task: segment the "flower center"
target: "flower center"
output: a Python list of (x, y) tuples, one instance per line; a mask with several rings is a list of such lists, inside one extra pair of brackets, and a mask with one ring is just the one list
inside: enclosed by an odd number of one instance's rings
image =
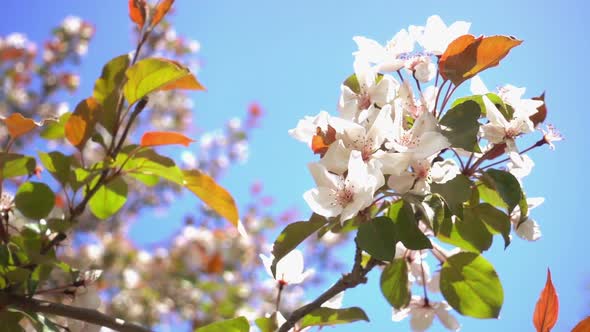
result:
[(342, 206), (345, 206), (352, 202), (354, 198), (354, 194), (353, 190), (354, 186), (348, 186), (344, 185), (343, 187), (336, 192), (336, 196), (335, 198), (337, 203)]
[(363, 110), (368, 109), (371, 105), (372, 103), (371, 98), (368, 93), (364, 92), (362, 92), (362, 93), (358, 95), (358, 105), (359, 109)]
[(412, 136), (411, 132), (404, 132), (400, 137), (396, 139), (396, 142), (401, 145), (408, 148), (412, 148), (416, 147), (419, 142), (419, 139)]

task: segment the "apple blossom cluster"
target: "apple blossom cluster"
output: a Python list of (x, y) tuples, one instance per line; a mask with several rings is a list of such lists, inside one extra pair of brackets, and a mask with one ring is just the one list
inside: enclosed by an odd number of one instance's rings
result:
[[(564, 139), (554, 127), (540, 128), (548, 113), (543, 97), (525, 98), (526, 89), (505, 84), (494, 91), (488, 90), (478, 73), (495, 65), (522, 41), (506, 36), (476, 37), (469, 35), (470, 23), (459, 21), (448, 26), (437, 16), (430, 16), (425, 26), (412, 26), (399, 32), (384, 45), (369, 38), (358, 36), (353, 38), (358, 48), (354, 53), (353, 74), (342, 83), (337, 116), (322, 110), (318, 115), (304, 117), (288, 134), (307, 145), (320, 159), (307, 165), (317, 187), (304, 192), (303, 198), (315, 214), (326, 219), (321, 229), (340, 228), (357, 229), (356, 246), (387, 268), (407, 270), (407, 290), (403, 298), (391, 300), (388, 291), (382, 290), (394, 308), (393, 321), (399, 321), (409, 316), (412, 331), (424, 331), (430, 327), (436, 316), (447, 329), (457, 331), (461, 325), (448, 311), (454, 309), (464, 315), (476, 317), (496, 317), (500, 307), (491, 307), (489, 312), (472, 312), (456, 299), (463, 296), (447, 289), (452, 282), (444, 276), (445, 267), (474, 253), (479, 254), (489, 248), (494, 234), (501, 234), (507, 247), (511, 240), (511, 229), (524, 240), (535, 241), (541, 237), (539, 226), (529, 215), (531, 209), (543, 202), (543, 198), (527, 198), (521, 180), (530, 173), (534, 164), (527, 152), (534, 149)], [(470, 79), (470, 94), (451, 103), (451, 98), (461, 84)], [(443, 267), (432, 276), (426, 259), (428, 251), (432, 252), (433, 260)], [(523, 136), (538, 133), (542, 135), (532, 146), (522, 149)], [(440, 292), (444, 285), (443, 300), (434, 302), (431, 294)], [(262, 259), (275, 264), (277, 278), (281, 261)], [(373, 241), (386, 241), (381, 249)], [(445, 250), (443, 244), (454, 246), (452, 251)], [(378, 234), (386, 239), (369, 238)]]

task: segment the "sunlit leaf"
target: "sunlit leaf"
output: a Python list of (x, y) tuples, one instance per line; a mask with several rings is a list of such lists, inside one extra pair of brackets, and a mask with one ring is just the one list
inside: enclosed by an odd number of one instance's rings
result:
[[(125, 181), (120, 177), (116, 177), (105, 184), (101, 185), (95, 194), (89, 199), (89, 209), (98, 219), (106, 219), (110, 217), (120, 210), (124, 205), (127, 199), (128, 187)], [(95, 185), (96, 181), (92, 181), (90, 188)]]
[(214, 179), (198, 170), (185, 170), (183, 173), (183, 185), (197, 196), (209, 207), (214, 211), (237, 227), (239, 222), (238, 209), (232, 196), (222, 187), (216, 183)]
[(50, 140), (63, 139), (65, 136), (65, 125), (69, 119), (72, 113), (68, 112), (63, 114), (59, 117), (57, 121), (48, 122), (46, 124), (41, 132), (40, 137)]
[(35, 121), (29, 118), (24, 117), (21, 113), (12, 113), (11, 115), (3, 119), (2, 119), (6, 126), (11, 137), (15, 139), (31, 131), (40, 126)]
[(142, 30), (145, 23), (146, 15), (146, 5), (145, 0), (129, 0), (129, 16), (132, 21), (137, 24), (139, 30)]
[(482, 256), (476, 253), (462, 252), (452, 256), (443, 264), (440, 276), (440, 288), (443, 295), (447, 302), (456, 310), (463, 315), (478, 318), (498, 318), (503, 302), (504, 295), (502, 286), (496, 272), (491, 264)]
[(162, 19), (167, 13), (170, 9), (172, 5), (174, 2), (174, 0), (162, 0), (158, 5), (156, 8), (154, 16), (151, 24), (152, 26), (156, 26)]
[(276, 271), (276, 263), (294, 249), (302, 242), (321, 227), (327, 223), (327, 221), (324, 217), (314, 214), (309, 221), (302, 221), (291, 223), (284, 228), (278, 236), (273, 245), (272, 252), (274, 259), (271, 268), (273, 275)]
[(439, 60), (439, 69), (442, 77), (451, 81), (453, 84), (458, 85), (488, 68), (497, 66), (502, 59), (508, 54), (511, 49), (521, 44), (523, 41), (507, 36), (493, 36), (487, 37), (481, 36), (476, 38), (472, 35), (463, 35), (451, 42)]
[(62, 153), (58, 151), (54, 151), (49, 153), (39, 152), (38, 153), (41, 162), (47, 171), (49, 171), (54, 177), (57, 180), (62, 184), (68, 183), (71, 176), (71, 170), (72, 158), (71, 156), (67, 156)]
[(93, 92), (93, 96), (102, 107), (102, 114), (99, 120), (104, 127), (112, 133), (116, 122), (116, 116), (117, 106), (120, 96), (120, 89), (125, 78), (125, 74), (130, 62), (129, 54), (123, 54), (112, 59), (103, 66), (101, 76), (96, 80)]
[(125, 147), (123, 152), (119, 154), (113, 166), (121, 167), (125, 174), (129, 175), (149, 185), (153, 180), (153, 176), (157, 176), (158, 178), (162, 178), (182, 186), (183, 184), (183, 175), (181, 170), (176, 165), (173, 160), (167, 157), (160, 155), (151, 149), (143, 149), (135, 154), (129, 160), (129, 155), (138, 145), (130, 145), (132, 146)]
[(26, 176), (34, 174), (36, 167), (36, 160), (29, 156), (25, 156), (20, 154), (10, 153), (0, 153), (0, 164), (1, 176), (4, 178), (11, 178), (19, 176)]
[(575, 326), (571, 332), (586, 332), (590, 331), (590, 316), (588, 317), (587, 317), (581, 321)]
[(257, 326), (260, 330), (260, 332), (276, 332), (278, 329), (276, 315), (276, 313), (274, 313), (269, 317), (262, 317), (255, 320), (256, 327)]
[(132, 104), (150, 93), (160, 90), (178, 89), (201, 90), (205, 89), (196, 79), (189, 69), (182, 66), (178, 63), (170, 60), (158, 58), (148, 58), (139, 61), (126, 71), (126, 76), (128, 80), (124, 87), (124, 94), (128, 103)]
[(301, 320), (299, 327), (303, 328), (311, 326), (329, 326), (350, 323), (363, 320), (368, 322), (370, 320), (361, 308), (355, 307), (340, 309), (334, 309), (325, 307), (321, 307), (304, 316)]
[(396, 309), (400, 309), (408, 305), (411, 297), (410, 289), (408, 283), (408, 265), (404, 258), (395, 259), (395, 260), (385, 267), (381, 275), (380, 284), (382, 293), (390, 304)]
[(64, 128), (66, 137), (69, 142), (80, 150), (82, 150), (88, 140), (94, 133), (96, 124), (100, 116), (101, 110), (101, 106), (92, 96), (82, 101), (77, 105), (75, 110), (66, 123)]
[(559, 312), (559, 299), (551, 279), (551, 273), (549, 269), (547, 271), (547, 278), (545, 286), (541, 293), (536, 305), (533, 317), (533, 322), (537, 332), (549, 332), (553, 328), (557, 321)]
[(453, 219), (451, 217), (445, 218), (443, 222), (440, 226), (437, 238), (442, 241), (459, 247), (465, 250), (480, 253), (490, 248), (493, 238), (492, 234), (480, 218), (471, 207), (463, 210), (463, 215), (461, 218), (457, 217)]
[(15, 203), (16, 207), (25, 217), (38, 220), (44, 218), (50, 213), (54, 206), (55, 200), (55, 196), (52, 190), (46, 184), (37, 182), (26, 182), (20, 186), (15, 197)]
[(247, 319), (243, 317), (239, 317), (237, 318), (231, 319), (223, 321), (220, 321), (195, 329), (195, 332), (248, 332), (250, 328), (249, 324)]
[(174, 132), (146, 132), (141, 139), (140, 145), (144, 147), (148, 147), (166, 145), (174, 145), (178, 144), (181, 145), (188, 146), (195, 141), (191, 139), (182, 134)]

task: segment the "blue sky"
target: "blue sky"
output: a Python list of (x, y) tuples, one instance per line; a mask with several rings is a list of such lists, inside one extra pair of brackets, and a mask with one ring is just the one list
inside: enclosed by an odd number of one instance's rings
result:
[[(296, 1), (225, 1), (177, 0), (174, 22), (178, 32), (201, 41), (204, 66), (199, 79), (209, 88), (207, 93), (195, 95), (196, 121), (200, 128), (219, 128), (228, 117), (242, 115), (251, 100), (257, 100), (267, 112), (262, 126), (253, 137), (250, 163), (233, 169), (222, 183), (241, 201), (246, 202), (250, 180), (261, 179), (280, 207), (297, 206), (305, 215), (309, 212), (301, 197), (303, 192), (314, 185), (305, 165), (315, 159), (305, 146), (290, 138), (287, 133), (302, 116), (316, 113), (322, 109), (335, 113), (340, 82), (352, 72), (353, 35), (362, 35), (384, 42), (392, 37), (399, 29), (424, 24), (428, 16), (438, 13), (447, 23), (457, 20), (471, 21), (474, 34), (509, 34), (525, 40), (499, 67), (486, 71), (482, 76), (489, 88), (506, 83), (527, 87), (527, 95), (532, 97), (546, 90), (550, 121), (567, 136), (555, 151), (539, 150), (531, 154), (537, 166), (525, 182), (528, 197), (545, 196), (546, 202), (532, 213), (543, 229), (543, 238), (537, 243), (526, 243), (516, 239), (506, 251), (496, 245), (485, 256), (495, 265), (505, 288), (505, 303), (499, 320), (481, 320), (461, 318), (464, 331), (532, 330), (531, 316), (536, 300), (544, 284), (546, 268), (550, 266), (562, 307), (556, 331), (569, 330), (590, 311), (590, 266), (584, 254), (587, 250), (588, 221), (585, 209), (587, 184), (586, 165), (589, 161), (586, 132), (590, 119), (586, 100), (589, 71), (585, 60), (590, 52), (590, 40), (587, 36), (590, 9), (584, 1), (500, 1), (488, 2), (464, 1)], [(78, 1), (4, 0), (0, 34), (21, 31), (37, 42), (48, 36), (49, 29), (71, 13), (94, 22), (98, 31), (82, 67), (82, 86), (72, 102), (89, 94), (104, 62), (116, 55), (130, 51), (132, 42), (125, 1)], [(370, 327), (373, 331), (406, 330), (408, 323), (396, 324), (390, 321), (391, 311), (377, 288), (378, 273), (372, 272), (369, 285), (349, 292), (344, 304), (362, 306), (373, 322), (340, 327), (336, 331), (351, 331)], [(150, 218), (137, 224), (133, 232), (140, 242), (149, 243), (174, 230), (174, 225)], [(350, 258), (349, 249), (342, 254)]]

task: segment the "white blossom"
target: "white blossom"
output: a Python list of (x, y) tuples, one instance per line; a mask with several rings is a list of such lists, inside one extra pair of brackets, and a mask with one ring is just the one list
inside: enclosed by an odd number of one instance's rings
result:
[(471, 24), (463, 21), (457, 21), (447, 27), (446, 25), (438, 15), (433, 15), (428, 18), (425, 27), (419, 26), (410, 26), (409, 29), (411, 35), (423, 48), (427, 52), (437, 55), (443, 54), (451, 42), (462, 35), (467, 34)]
[(259, 255), (266, 269), (267, 273), (279, 283), (285, 285), (289, 285), (302, 283), (307, 278), (313, 274), (313, 270), (304, 270), (304, 260), (301, 251), (294, 249), (278, 261), (276, 267), (276, 277), (273, 276), (271, 267), (274, 257), (273, 255), (267, 256), (261, 254)]
[(425, 301), (425, 299), (417, 296), (412, 296), (410, 303), (407, 307), (400, 310), (394, 309), (393, 310), (392, 320), (398, 322), (409, 316), (410, 318), (410, 324), (412, 331), (417, 332), (425, 331), (430, 328), (436, 316), (440, 321), (448, 330), (457, 331), (460, 329), (460, 325), (454, 316), (453, 316), (448, 312), (451, 308), (446, 301), (438, 302)]

